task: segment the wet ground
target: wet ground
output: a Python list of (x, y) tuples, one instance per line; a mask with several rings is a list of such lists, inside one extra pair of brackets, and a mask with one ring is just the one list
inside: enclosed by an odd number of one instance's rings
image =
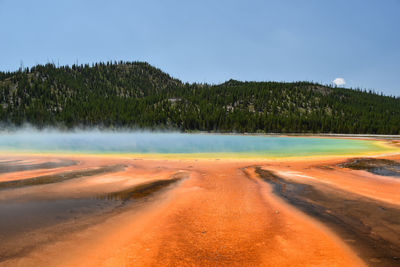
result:
[(400, 179), (387, 172), (376, 172), (377, 168), (396, 172), (399, 157), (377, 158), (349, 158), (272, 161), (199, 160), (180, 160), (90, 157), (50, 158), (26, 157), (0, 159), (0, 165), (12, 170), (0, 174), (0, 266), (211, 266), (364, 266), (398, 266), (400, 251)]
[(42, 169), (53, 169), (55, 168), (71, 166), (77, 164), (77, 161), (69, 160), (60, 160), (47, 162), (35, 163), (31, 163), (29, 162), (27, 163), (21, 160), (13, 160), (7, 161), (1, 161), (0, 164), (0, 174), (21, 171), (33, 170)]
[(283, 178), (270, 171), (258, 167), (256, 171), (263, 180), (273, 185), (275, 193), (292, 205), (333, 228), (349, 245), (359, 252), (360, 256), (371, 266), (400, 266), (400, 207), (344, 191), (327, 185), (316, 183), (306, 184)]
[(355, 170), (365, 170), (374, 174), (385, 176), (400, 177), (400, 162), (395, 161), (386, 159), (372, 158), (355, 158), (351, 159), (339, 165), (344, 168), (349, 168)]
[[(4, 261), (25, 255), (32, 251), (52, 242), (65, 234), (84, 229), (91, 225), (102, 221), (129, 208), (147, 201), (157, 194), (162, 192), (186, 177), (184, 172), (176, 173), (166, 180), (158, 180), (128, 187), (123, 190), (99, 193), (94, 192), (83, 196), (59, 197), (38, 197), (20, 190), (30, 189), (45, 193), (44, 186), (51, 184), (59, 184), (74, 179), (83, 179), (93, 176), (99, 176), (125, 170), (126, 165), (119, 164), (58, 173), (29, 178), (15, 179), (10, 181), (0, 182), (0, 194), (8, 193), (14, 196), (0, 201), (0, 258), (0, 267)], [(67, 166), (65, 162), (77, 164), (77, 161), (60, 160), (61, 164), (55, 162), (34, 164), (35, 168), (50, 169)], [(23, 161), (12, 161), (0, 162), (9, 170), (13, 169), (15, 172), (28, 170), (27, 165), (23, 168), (19, 168), (15, 165)]]
[[(112, 166), (105, 166), (97, 168), (91, 169), (87, 169), (74, 171), (64, 172), (54, 174), (22, 179), (2, 182), (0, 182), (0, 190), (5, 189), (13, 189), (21, 187), (34, 186), (55, 183), (66, 181), (66, 180), (79, 178), (114, 172), (123, 170), (125, 166), (121, 165), (116, 165)], [(42, 167), (41, 169), (49, 169), (51, 168), (46, 168)]]

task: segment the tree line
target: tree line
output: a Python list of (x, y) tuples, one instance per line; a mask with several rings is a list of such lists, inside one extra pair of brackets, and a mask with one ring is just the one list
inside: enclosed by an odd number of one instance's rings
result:
[(76, 127), (129, 128), (154, 129), (171, 129), (185, 131), (285, 133), (337, 133), (360, 134), (400, 134), (400, 99), (368, 91), (339, 88), (334, 88), (310, 82), (243, 82), (231, 80), (219, 85), (185, 83), (144, 62), (107, 62), (101, 63), (57, 67), (53, 64), (40, 65), (11, 72), (0, 72), (0, 121), (4, 128), (9, 125), (18, 126), (28, 123), (40, 128), (52, 126), (68, 129)]

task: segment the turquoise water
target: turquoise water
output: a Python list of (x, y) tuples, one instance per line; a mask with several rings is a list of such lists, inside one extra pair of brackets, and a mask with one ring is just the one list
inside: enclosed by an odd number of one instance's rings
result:
[(71, 153), (120, 154), (190, 154), (194, 153), (217, 154), (236, 154), (279, 157), (343, 154), (354, 154), (375, 151), (388, 151), (374, 142), (362, 140), (337, 139), (329, 138), (289, 137), (257, 136), (229, 135), (195, 134), (161, 133), (134, 133), (90, 132), (70, 133), (48, 132), (18, 132), (16, 133), (0, 135), (0, 151), (32, 152), (53, 153), (60, 153), (67, 152)]

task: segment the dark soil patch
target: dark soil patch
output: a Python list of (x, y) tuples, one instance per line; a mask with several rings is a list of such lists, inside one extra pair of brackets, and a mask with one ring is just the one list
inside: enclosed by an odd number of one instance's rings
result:
[(144, 184), (139, 185), (120, 191), (110, 193), (97, 197), (103, 199), (116, 200), (120, 200), (124, 201), (137, 199), (146, 197), (169, 186), (170, 185), (175, 183), (185, 177), (186, 177), (186, 173), (177, 173), (172, 176), (171, 179), (165, 180), (159, 180)]
[(374, 174), (385, 176), (389, 176), (400, 177), (400, 163), (395, 161), (385, 159), (371, 158), (354, 158), (350, 159), (344, 163), (338, 165), (343, 168), (349, 168), (355, 170), (365, 170)]
[(280, 177), (270, 171), (262, 169), (258, 167), (255, 172), (265, 181), (273, 185), (274, 193), (278, 195), (294, 206), (331, 227), (335, 231), (354, 249), (365, 262), (371, 266), (400, 266), (400, 207), (364, 197), (322, 184), (304, 184)]
[(29, 186), (41, 185), (54, 183), (61, 182), (72, 179), (90, 176), (119, 171), (121, 171), (126, 167), (123, 165), (113, 165), (111, 166), (106, 166), (94, 169), (89, 169), (72, 171), (59, 173), (31, 178), (2, 182), (0, 182), (0, 189), (11, 189)]
[(75, 165), (79, 162), (78, 161), (70, 160), (59, 160), (61, 161), (48, 162), (33, 164), (16, 164), (20, 161), (15, 161), (1, 162), (0, 167), (0, 174), (20, 171), (24, 171), (42, 169), (52, 169), (62, 167), (66, 167), (70, 166)]

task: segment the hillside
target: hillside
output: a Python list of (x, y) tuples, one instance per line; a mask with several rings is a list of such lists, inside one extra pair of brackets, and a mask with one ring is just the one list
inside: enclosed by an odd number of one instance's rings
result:
[(185, 84), (149, 64), (140, 62), (110, 62), (91, 65), (67, 66), (57, 67), (53, 64), (41, 65), (15, 72), (0, 72), (0, 121), (4, 127), (11, 125), (19, 126), (28, 123), (40, 128), (48, 126), (54, 126), (62, 128), (85, 127), (163, 129), (176, 129), (184, 131), (253, 132), (316, 133), (358, 133), (381, 134), (400, 134), (400, 99), (363, 91), (329, 87), (307, 82), (284, 83), (276, 82), (243, 82), (231, 80), (219, 85), (195, 84)]

